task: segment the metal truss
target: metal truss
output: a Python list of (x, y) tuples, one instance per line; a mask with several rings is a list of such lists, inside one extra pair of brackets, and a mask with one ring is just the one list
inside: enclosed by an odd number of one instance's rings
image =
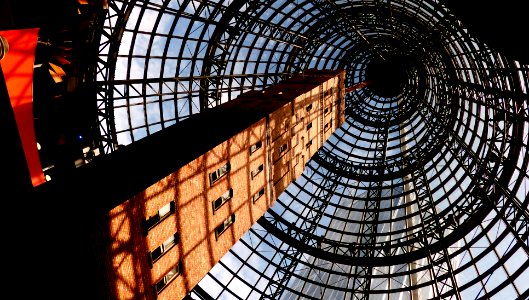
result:
[[(213, 299), (297, 299), (413, 299), (418, 297), (438, 299), (475, 299), (506, 295), (521, 299), (527, 296), (529, 289), (520, 283), (527, 278), (529, 251), (528, 171), (529, 67), (515, 62), (490, 48), (475, 38), (441, 1), (397, 0), (392, 1), (342, 0), (247, 1), (173, 0), (109, 0), (93, 26), (93, 43), (99, 55), (93, 66), (84, 71), (90, 79), (84, 84), (97, 99), (99, 136), (96, 143), (104, 154), (173, 125), (188, 117), (235, 98), (245, 91), (262, 89), (309, 68), (347, 69), (346, 87), (365, 82), (368, 65), (377, 59), (406, 58), (409, 64), (403, 91), (394, 97), (379, 96), (369, 85), (346, 95), (346, 121), (323, 146), (306, 166), (306, 172), (277, 199), (275, 205), (230, 252), (231, 256), (217, 265), (225, 272), (207, 275), (213, 285), (200, 284), (188, 298)], [(226, 283), (236, 281), (249, 292), (243, 295), (241, 289)]]
[(226, 67), (234, 44), (247, 33), (257, 32), (264, 37), (270, 40), (288, 44), (296, 48), (301, 48), (299, 39), (304, 40), (303, 36), (289, 30), (264, 22), (259, 19), (260, 8), (270, 4), (271, 1), (263, 1), (255, 0), (251, 1), (234, 1), (224, 13), (220, 22), (221, 26), (217, 26), (208, 47), (206, 59), (201, 73), (209, 75), (211, 80), (201, 82), (201, 91), (200, 96), (201, 110), (221, 104), (221, 92), (223, 88), (230, 88), (230, 86), (223, 85), (222, 75), (226, 72)]
[[(278, 218), (271, 215), (266, 215), (258, 220), (261, 225), (266, 228), (273, 226), (287, 232), (289, 236), (293, 235), (301, 244), (313, 247), (322, 248), (322, 236), (315, 235), (316, 224), (318, 224), (329, 201), (329, 197), (332, 196), (332, 192), (336, 187), (336, 180), (333, 180), (333, 174), (329, 172), (322, 183), (318, 190), (308, 202), (313, 209), (309, 211), (303, 223), (302, 222), (298, 228), (292, 224), (284, 225), (286, 223), (278, 222)], [(283, 253), (275, 271), (265, 291), (261, 296), (261, 299), (279, 299), (288, 283), (303, 253), (301, 247), (289, 246)]]

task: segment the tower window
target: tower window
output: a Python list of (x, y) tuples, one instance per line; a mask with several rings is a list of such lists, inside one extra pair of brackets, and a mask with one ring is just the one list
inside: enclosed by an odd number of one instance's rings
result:
[(210, 173), (209, 177), (210, 181), (210, 185), (212, 185), (229, 172), (230, 168), (230, 164), (229, 162), (214, 172)]
[(332, 111), (332, 105), (330, 105), (324, 109), (324, 113), (325, 115)]
[(144, 223), (145, 233), (146, 233), (152, 228), (166, 218), (171, 214), (175, 212), (175, 203), (176, 202), (172, 201), (170, 202), (165, 205), (154, 215), (145, 220), (144, 219)]
[(309, 148), (312, 144), (312, 140), (311, 140), (306, 144), (306, 148)]
[(310, 104), (306, 107), (306, 111), (309, 112), (311, 109), (312, 111), (313, 106), (312, 103)]
[(251, 146), (250, 149), (250, 155), (262, 147), (262, 141), (258, 141), (258, 142)]
[(307, 127), (307, 131), (311, 129), (312, 127), (312, 122), (308, 124)]
[(326, 123), (324, 127), (324, 131), (326, 132), (330, 127), (330, 122), (328, 123)]
[(264, 195), (265, 190), (263, 187), (260, 191), (255, 194), (254, 194), (252, 198), (253, 202), (255, 202), (263, 195)]
[(158, 294), (173, 280), (179, 275), (180, 275), (183, 269), (182, 262), (180, 262), (176, 265), (166, 273), (162, 279), (156, 283), (154, 287), (157, 294)]
[(233, 197), (233, 189), (230, 188), (230, 189), (223, 194), (217, 199), (213, 201), (212, 202), (213, 209), (213, 213), (217, 210), (225, 203), (230, 199)]
[(285, 151), (286, 149), (287, 151), (288, 144), (287, 143), (283, 144), (279, 149), (280, 154), (281, 153)]
[(175, 245), (179, 242), (179, 235), (180, 234), (176, 233), (173, 235), (161, 244), (161, 245), (151, 252), (150, 252), (149, 258), (150, 257), (151, 268), (153, 264), (153, 263), (157, 261), (161, 256), (167, 252)]
[(251, 172), (251, 175), (252, 179), (258, 175), (262, 170), (263, 172), (264, 167), (262, 163), (260, 166)]
[(235, 214), (233, 214), (229, 217), (221, 224), (215, 229), (215, 237), (217, 241), (218, 239), (218, 237), (230, 227), (235, 221)]

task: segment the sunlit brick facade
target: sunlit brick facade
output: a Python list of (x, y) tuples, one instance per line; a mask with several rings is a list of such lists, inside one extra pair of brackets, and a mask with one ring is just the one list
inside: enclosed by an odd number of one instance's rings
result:
[[(208, 150), (114, 208), (108, 214), (110, 225), (110, 244), (105, 255), (108, 278), (119, 278), (111, 289), (121, 299), (137, 299), (138, 295), (147, 299), (182, 299), (256, 221), (260, 218), (287, 186), (301, 174), (306, 163), (344, 119), (344, 71), (321, 71), (311, 70), (262, 91), (252, 91), (242, 94), (236, 99), (213, 109), (208, 114), (202, 114), (185, 121), (193, 124), (194, 135), (203, 136), (199, 148)], [(181, 147), (196, 151), (197, 145), (190, 144), (185, 140), (175, 140)]]

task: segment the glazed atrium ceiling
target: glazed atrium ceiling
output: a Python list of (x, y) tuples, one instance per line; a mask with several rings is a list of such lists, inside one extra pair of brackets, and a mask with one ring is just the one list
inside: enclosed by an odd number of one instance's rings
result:
[(97, 64), (93, 69), (93, 82), (97, 89), (98, 125), (101, 149), (108, 154), (121, 145), (127, 145), (252, 90), (260, 90), (309, 68), (346, 70), (346, 87), (369, 81), (369, 85), (346, 94), (346, 120), (307, 165), (303, 175), (290, 185), (267, 212), (204, 278), (190, 296), (197, 299), (527, 299), (529, 293), (529, 176), (528, 172), (529, 92), (529, 66), (503, 53), (475, 35), (439, 0), (295, 0), (291, 1), (189, 0), (108, 1), (108, 7), (93, 26), (99, 27)]

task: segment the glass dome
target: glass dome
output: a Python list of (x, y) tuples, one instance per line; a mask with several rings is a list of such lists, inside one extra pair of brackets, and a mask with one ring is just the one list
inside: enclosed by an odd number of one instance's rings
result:
[(292, 183), (271, 208), (204, 278), (189, 296), (194, 299), (526, 299), (529, 294), (528, 168), (529, 96), (529, 67), (495, 50), (474, 36), (440, 0), (385, 0), (205, 1), (172, 0), (124, 1), (108, 1), (108, 9), (103, 17), (95, 84), (98, 88), (99, 126), (102, 148), (108, 153), (210, 108), (233, 99), (243, 92), (261, 89), (310, 68), (347, 70), (346, 87), (368, 82), (367, 86), (346, 94), (346, 121), (308, 163), (302, 176)]

